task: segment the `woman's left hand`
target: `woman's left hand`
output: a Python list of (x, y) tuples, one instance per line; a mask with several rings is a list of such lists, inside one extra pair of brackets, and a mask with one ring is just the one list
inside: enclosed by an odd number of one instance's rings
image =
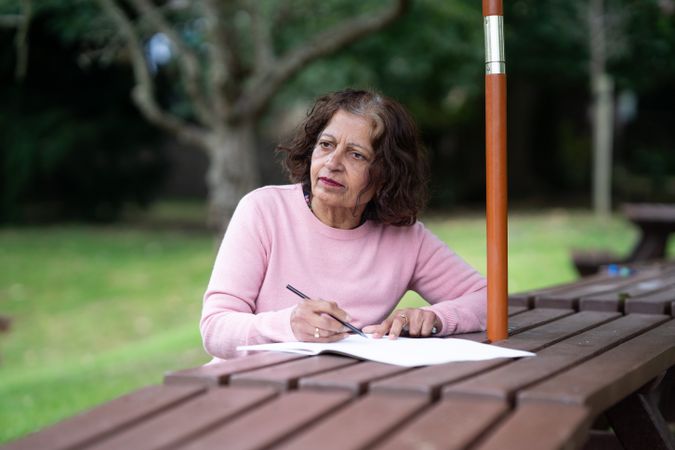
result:
[(442, 323), (438, 317), (433, 311), (417, 308), (408, 308), (395, 311), (379, 325), (370, 325), (362, 329), (366, 333), (372, 333), (374, 338), (380, 338), (387, 334), (390, 339), (395, 339), (400, 336), (405, 329), (410, 337), (427, 337), (431, 335), (433, 327), (440, 331), (442, 327)]

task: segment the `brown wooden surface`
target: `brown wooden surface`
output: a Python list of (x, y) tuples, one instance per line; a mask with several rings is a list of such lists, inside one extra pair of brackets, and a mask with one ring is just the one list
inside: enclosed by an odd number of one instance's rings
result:
[(75, 416), (27, 437), (4, 446), (5, 450), (67, 449), (81, 446), (90, 442), (101, 439), (144, 419), (168, 410), (172, 407), (205, 392), (204, 388), (200, 386), (166, 386), (161, 385), (147, 387), (123, 396), (93, 409)]
[(566, 291), (573, 287), (579, 287), (594, 284), (606, 279), (609, 278), (607, 274), (596, 274), (584, 278), (550, 287), (515, 293), (509, 295), (509, 306), (524, 306), (530, 308), (534, 308), (534, 301), (537, 296), (552, 295), (557, 293)]
[(492, 396), (507, 401), (513, 401), (513, 397), (517, 391), (538, 381), (546, 379), (619, 344), (663, 322), (666, 317), (653, 315), (629, 315), (607, 323), (537, 351), (537, 357), (520, 359), (504, 366), (453, 385), (446, 388), (443, 393), (446, 396), (468, 395), (473, 396)]
[(626, 288), (659, 275), (659, 273), (651, 270), (645, 270), (644, 272), (624, 277), (619, 276), (606, 278), (596, 283), (573, 285), (564, 290), (538, 295), (535, 297), (534, 302), (536, 308), (569, 308), (578, 309), (581, 298)]
[(632, 339), (586, 362), (519, 393), (518, 398), (520, 402), (559, 402), (586, 405), (596, 414), (608, 408), (638, 389), (645, 383), (664, 372), (675, 364), (675, 320), (671, 320)]
[(667, 314), (673, 315), (672, 303), (675, 302), (675, 286), (673, 286), (653, 293), (630, 298), (625, 301), (625, 313)]
[(675, 294), (675, 273), (668, 271), (658, 275), (627, 286), (600, 294), (582, 297), (579, 301), (579, 310), (586, 310), (609, 311), (618, 311), (625, 312), (625, 305), (643, 296), (650, 296), (663, 290), (669, 287)]
[(408, 367), (404, 367), (370, 361), (365, 361), (360, 363), (351, 365), (335, 370), (319, 374), (301, 378), (299, 382), (299, 387), (303, 389), (318, 389), (322, 390), (333, 389), (345, 390), (350, 392), (355, 395), (359, 395), (366, 392), (369, 384), (379, 379), (391, 376), (409, 371), (414, 369)]
[(658, 258), (660, 259), (665, 258), (668, 241), (671, 234), (675, 232), (675, 205), (671, 204), (626, 204), (623, 208), (624, 215), (635, 225), (639, 228), (641, 233), (638, 241), (627, 258), (627, 261), (634, 261), (654, 259)]
[(586, 434), (590, 426), (591, 416), (587, 408), (579, 405), (567, 405), (555, 404), (531, 404), (520, 406), (493, 430), (474, 448), (481, 450), (526, 449), (549, 450), (570, 449), (580, 448), (586, 438)]
[(445, 399), (426, 409), (374, 447), (379, 450), (387, 450), (422, 449), (426, 450), (445, 449), (463, 449), (470, 446), (486, 433), (496, 422), (509, 413), (509, 408), (506, 402), (487, 398), (465, 398), (463, 399)]
[(274, 448), (289, 450), (305, 449), (344, 450), (369, 448), (391, 433), (428, 405), (428, 400), (418, 397), (367, 395), (355, 401), (314, 425), (304, 430), (295, 437)]
[(515, 306), (509, 305), (508, 308), (508, 314), (510, 317), (527, 311), (530, 309), (526, 306)]
[(265, 352), (260, 352), (244, 356), (224, 362), (193, 368), (171, 372), (165, 375), (163, 383), (168, 384), (199, 383), (209, 386), (215, 386), (227, 384), (231, 375), (238, 373), (270, 366), (303, 358), (303, 355), (283, 353)]
[[(235, 448), (239, 449), (314, 448), (469, 448), (474, 449), (581, 448), (589, 435), (589, 424), (599, 417), (613, 417), (616, 434), (633, 448), (643, 443), (663, 442), (663, 420), (657, 409), (647, 407), (638, 418), (630, 401), (670, 389), (664, 372), (675, 373), (675, 318), (655, 312), (673, 312), (667, 273), (673, 265), (664, 264), (643, 266), (637, 276), (619, 278), (608, 291), (606, 277), (546, 291), (545, 296), (593, 291), (593, 285), (609, 294), (621, 290), (628, 294), (625, 310), (632, 304), (648, 309), (650, 314), (540, 308), (510, 308), (510, 338), (494, 345), (537, 352), (534, 358), (463, 362), (416, 368), (400, 367), (330, 355), (310, 357), (277, 353), (255, 353), (221, 364), (169, 373), (164, 385), (143, 389), (62, 422), (4, 447), (9, 449), (96, 448)], [(471, 333), (463, 337), (485, 342), (486, 333)], [(660, 284), (648, 284), (657, 279), (667, 280)]]
[[(558, 311), (540, 312), (535, 312), (526, 307), (515, 307), (509, 306), (509, 326), (508, 328), (510, 336), (529, 328), (537, 326), (548, 321), (557, 319), (562, 314), (572, 314), (574, 311), (562, 312)], [(483, 331), (454, 335), (453, 337), (484, 343), (488, 343), (487, 333)]]
[(305, 429), (313, 423), (338, 410), (350, 400), (350, 394), (342, 392), (328, 392), (318, 393), (307, 391), (287, 393), (269, 402), (264, 403), (261, 407), (244, 414), (206, 434), (200, 436), (180, 448), (191, 449), (219, 449), (224, 448), (242, 450), (262, 449), (278, 442), (301, 429)]
[(561, 315), (559, 319), (514, 335), (507, 342), (500, 344), (496, 344), (510, 348), (529, 351), (536, 351), (579, 333), (600, 325), (606, 322), (620, 317), (619, 313), (582, 312), (583, 313)]
[(285, 363), (241, 373), (233, 374), (230, 378), (230, 385), (243, 385), (272, 386), (280, 390), (295, 389), (297, 386), (298, 380), (303, 377), (358, 363), (358, 360), (340, 356), (320, 355), (312, 358), (305, 358)]
[[(486, 361), (468, 361), (423, 367), (375, 382), (371, 384), (371, 391), (376, 392), (407, 393), (423, 395), (433, 399), (438, 397), (443, 386), (496, 368), (512, 361), (504, 359), (495, 359)], [(574, 335), (585, 330), (595, 324), (603, 322), (615, 316), (606, 314), (594, 313), (587, 313), (567, 317), (559, 315), (560, 320), (535, 328), (531, 328), (518, 334), (506, 341), (497, 344), (509, 348), (530, 351), (537, 351), (542, 347)], [(561, 310), (551, 310), (560, 312)]]
[(219, 388), (212, 389), (201, 395), (174, 408), (168, 413), (160, 414), (110, 438), (99, 442), (87, 449), (106, 450), (127, 450), (132, 449), (157, 450), (178, 445), (211, 429), (238, 415), (244, 414), (247, 410), (269, 400), (277, 394), (273, 388)]

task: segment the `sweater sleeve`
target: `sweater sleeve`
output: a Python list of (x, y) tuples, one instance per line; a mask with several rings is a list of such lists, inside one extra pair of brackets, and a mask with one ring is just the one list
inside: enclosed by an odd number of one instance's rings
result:
[(443, 325), (439, 335), (445, 335), (484, 330), (486, 325), (486, 317), (487, 285), (485, 279), (454, 252), (443, 242), (422, 225), (418, 224), (421, 229), (421, 243), (412, 280), (409, 289), (416, 291), (432, 305), (422, 308), (430, 310), (437, 314)]
[(219, 249), (208, 286), (204, 296), (200, 327), (204, 348), (210, 355), (225, 359), (235, 356), (237, 346), (282, 341), (296, 340), (290, 325), (291, 308), (256, 313), (256, 300), (266, 273), (270, 246), (269, 236), (255, 199), (249, 194), (241, 200), (232, 217)]

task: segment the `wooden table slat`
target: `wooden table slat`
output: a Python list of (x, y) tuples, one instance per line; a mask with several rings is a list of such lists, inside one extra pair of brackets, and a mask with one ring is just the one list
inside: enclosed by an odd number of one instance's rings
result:
[(528, 330), (524, 333), (520, 333), (512, 336), (507, 340), (495, 343), (495, 345), (515, 349), (534, 352), (545, 347), (552, 345), (561, 340), (566, 339), (574, 335), (613, 320), (620, 318), (622, 314), (605, 312), (588, 311), (565, 316), (558, 320)]
[(354, 395), (360, 395), (366, 392), (369, 383), (379, 379), (412, 370), (411, 368), (370, 361), (365, 361), (361, 363), (348, 366), (327, 372), (319, 374), (301, 378), (299, 382), (299, 387), (305, 389), (319, 389), (323, 390), (334, 389), (346, 390), (350, 392)]
[(270, 366), (303, 358), (306, 356), (288, 353), (268, 352), (257, 352), (242, 357), (226, 361), (178, 371), (170, 372), (165, 375), (163, 383), (168, 384), (200, 383), (209, 386), (215, 386), (228, 384), (231, 375), (242, 372)]
[[(665, 272), (657, 277), (648, 279), (628, 286), (596, 295), (586, 296), (579, 299), (579, 310), (586, 310), (611, 311), (624, 311), (627, 304), (632, 302), (642, 296), (648, 296), (659, 293), (662, 290), (670, 288), (671, 292), (675, 293), (675, 278), (673, 272)], [(658, 313), (663, 314), (663, 312)]]
[[(357, 395), (364, 394), (367, 390), (368, 383), (386, 377), (402, 373), (411, 370), (410, 368), (395, 366), (374, 362), (363, 362), (363, 363), (320, 374), (302, 378), (299, 383), (300, 388), (327, 389), (345, 389)], [(530, 314), (529, 319), (526, 315), (525, 320), (516, 319), (513, 329), (519, 331), (525, 329), (533, 324), (562, 316), (560, 310), (553, 310), (548, 312), (539, 312)], [(488, 341), (485, 332), (471, 333), (470, 336), (464, 335), (457, 335), (452, 337), (466, 338), (483, 342)], [(509, 307), (509, 315), (516, 315), (526, 312), (528, 308)], [(476, 339), (471, 339), (474, 335)]]
[(674, 312), (671, 304), (675, 303), (675, 286), (657, 292), (650, 294), (629, 298), (625, 302), (624, 309), (626, 313), (665, 314), (673, 315)]
[(524, 312), (529, 310), (530, 309), (526, 306), (518, 306), (508, 305), (508, 316), (513, 316)]
[[(413, 393), (434, 398), (438, 397), (443, 386), (512, 362), (506, 359), (495, 359), (484, 361), (470, 361), (423, 367), (372, 383), (370, 388), (372, 392), (398, 392)], [(511, 348), (529, 351), (536, 351), (542, 346), (550, 344), (572, 336), (593, 326), (619, 316), (618, 314), (598, 313), (579, 313), (572, 316), (566, 316), (554, 322), (546, 322), (540, 327), (527, 330), (509, 339), (495, 344)], [(562, 312), (565, 310), (548, 310)]]
[(510, 306), (522, 306), (530, 308), (534, 307), (534, 301), (537, 296), (547, 295), (551, 295), (559, 292), (563, 292), (572, 288), (594, 284), (606, 279), (610, 276), (606, 274), (595, 274), (584, 278), (570, 282), (549, 287), (520, 292), (509, 294), (508, 301)]
[(22, 439), (9, 444), (3, 448), (7, 450), (17, 450), (21, 449), (32, 450), (66, 449), (81, 446), (104, 437), (166, 410), (177, 404), (204, 393), (206, 389), (200, 386), (167, 386), (160, 385), (146, 387), (123, 396), (90, 410), (65, 420)]
[(306, 357), (286, 363), (240, 373), (233, 374), (230, 378), (230, 385), (264, 385), (271, 386), (282, 390), (295, 389), (300, 378), (350, 365), (359, 363), (359, 361), (351, 358), (339, 356), (325, 355), (321, 355), (313, 357)]
[(540, 309), (529, 310), (521, 314), (510, 317), (509, 316), (508, 325), (509, 336), (513, 336), (517, 334), (528, 330), (554, 321), (573, 314), (575, 312), (571, 309), (566, 310), (564, 309), (538, 308)]
[(87, 447), (87, 450), (123, 450), (134, 449), (157, 450), (176, 446), (183, 442), (208, 430), (232, 417), (245, 411), (277, 395), (277, 391), (271, 388), (231, 388), (227, 387), (211, 389), (204, 394), (180, 405), (168, 412), (154, 416), (150, 419), (135, 425), (131, 428), (108, 439), (98, 442), (94, 445)]
[(429, 408), (386, 438), (381, 444), (373, 447), (378, 450), (432, 450), (441, 449), (448, 450), (468, 448), (497, 422), (510, 412), (506, 402), (489, 398), (457, 398), (455, 399), (444, 399)]
[(666, 316), (652, 315), (639, 315), (635, 314), (623, 317), (569, 338), (540, 350), (535, 357), (522, 359), (447, 387), (443, 392), (444, 396), (489, 396), (510, 402), (518, 390), (559, 373), (570, 367), (601, 353), (667, 320)]
[(344, 450), (370, 448), (378, 441), (415, 415), (428, 404), (427, 400), (421, 397), (401, 396), (367, 395), (351, 403), (325, 419), (303, 431), (293, 438), (274, 448), (278, 450), (316, 449), (327, 450)]
[[(508, 329), (511, 336), (532, 327), (536, 326), (547, 321), (554, 320), (564, 315), (573, 313), (574, 311), (560, 312), (564, 310), (551, 310), (543, 313), (539, 311), (535, 312), (524, 307), (513, 307), (509, 306), (509, 325)], [(483, 343), (488, 342), (486, 331), (481, 331), (477, 332), (454, 335), (452, 337), (474, 341)]]
[(637, 283), (658, 277), (661, 272), (653, 270), (646, 270), (633, 275), (623, 277), (623, 276), (608, 277), (599, 282), (588, 284), (572, 285), (569, 289), (552, 293), (547, 293), (535, 296), (534, 303), (536, 308), (569, 308), (578, 309), (580, 298), (612, 291), (625, 288)]
[(191, 449), (211, 449), (228, 448), (240, 450), (254, 450), (267, 448), (301, 429), (305, 429), (314, 422), (333, 412), (341, 410), (342, 406), (352, 398), (347, 392), (327, 392), (317, 393), (309, 391), (293, 391), (282, 395), (276, 399), (266, 403), (252, 411), (244, 414), (208, 433), (197, 437), (186, 445), (181, 445), (180, 448)]
[(640, 335), (586, 362), (576, 366), (558, 375), (522, 391), (518, 395), (518, 402), (560, 402), (587, 405), (595, 414), (605, 410), (630, 394), (675, 364), (675, 320), (671, 320)]
[(500, 450), (511, 449), (515, 450), (535, 448), (539, 450), (579, 449), (586, 440), (586, 435), (592, 421), (592, 417), (587, 408), (579, 405), (551, 404), (533, 404), (520, 406), (504, 420), (475, 447), (476, 450)]

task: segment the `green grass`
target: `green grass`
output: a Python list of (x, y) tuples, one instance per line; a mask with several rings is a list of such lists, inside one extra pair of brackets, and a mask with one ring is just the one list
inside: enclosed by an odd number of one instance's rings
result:
[[(0, 230), (0, 313), (11, 316), (13, 321), (10, 333), (0, 336), (0, 424), (0, 442), (11, 440), (141, 386), (161, 382), (163, 372), (203, 364), (209, 359), (202, 350), (198, 330), (201, 298), (210, 274), (216, 248), (214, 238), (205, 233), (185, 233), (117, 227), (59, 226), (55, 227)], [(587, 214), (549, 211), (540, 214), (512, 215), (510, 222), (510, 245), (509, 290), (515, 292), (571, 280), (576, 277), (569, 259), (569, 248), (607, 247), (621, 253), (627, 252), (635, 237), (635, 231), (619, 218), (600, 223)], [(470, 263), (485, 273), (485, 234), (483, 218), (430, 217), (424, 222)], [(404, 305), (417, 305), (422, 301), (410, 292), (403, 300)], [(182, 213), (163, 208), (162, 212), (176, 217)]]

